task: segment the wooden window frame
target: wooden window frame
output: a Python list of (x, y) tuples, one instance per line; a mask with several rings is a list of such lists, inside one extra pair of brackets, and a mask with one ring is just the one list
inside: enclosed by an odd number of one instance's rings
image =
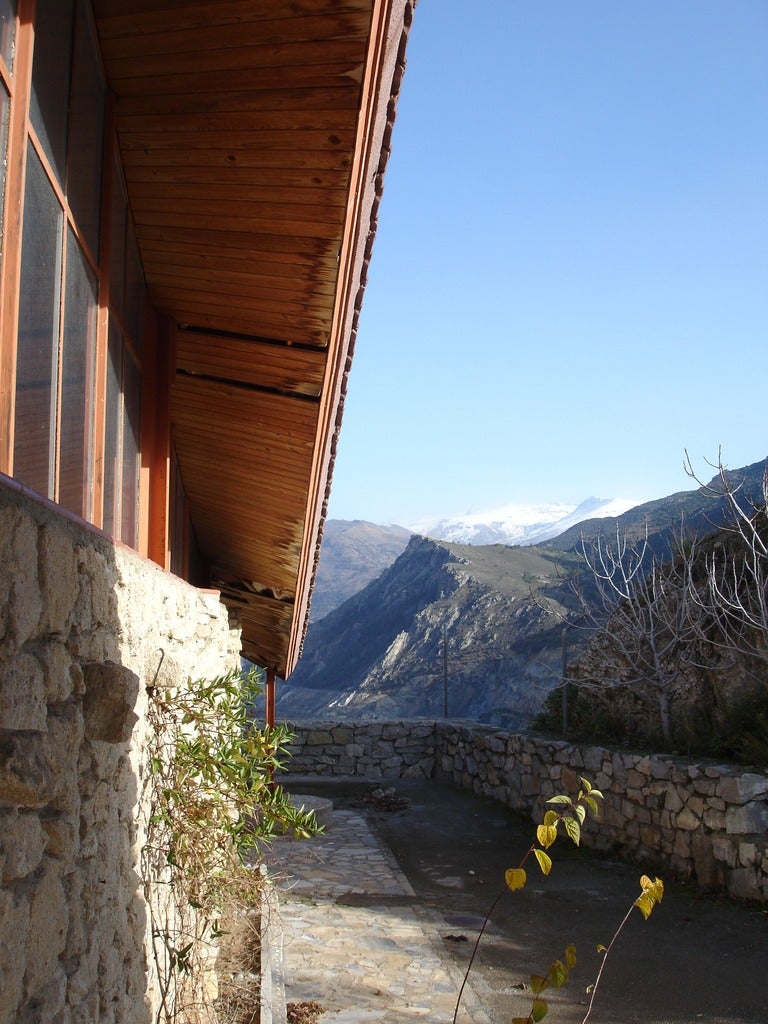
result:
[[(113, 190), (118, 186), (114, 165), (120, 162), (116, 134), (115, 100), (106, 81), (106, 105), (104, 110), (99, 251), (97, 260), (71, 211), (64, 186), (60, 185), (30, 119), (36, 0), (17, 0), (14, 65), (11, 70), (0, 55), (0, 85), (4, 86), (9, 96), (6, 181), (2, 217), (2, 256), (0, 260), (0, 472), (13, 478), (18, 329), (27, 145), (32, 145), (63, 214), (61, 291), (58, 337), (56, 392), (54, 479), (53, 498), (59, 500), (62, 361), (65, 316), (63, 306), (66, 283), (67, 235), (71, 230), (97, 282), (96, 331), (89, 364), (85, 400), (85, 420), (93, 422), (89, 442), (89, 482), (83, 504), (83, 515), (72, 514), (102, 529), (104, 521), (104, 491), (107, 369), (110, 317), (117, 319), (125, 344), (138, 368), (142, 391), (137, 478), (138, 493), (135, 549), (166, 567), (168, 559), (168, 478), (169, 424), (167, 388), (170, 384), (172, 347), (163, 344), (174, 336), (169, 324), (160, 329), (145, 299), (144, 339), (131, 338), (121, 311), (110, 307), (111, 203)], [(94, 18), (90, 0), (75, 0), (75, 18), (81, 3), (86, 3), (87, 17)], [(120, 533), (120, 519), (114, 524), (117, 539)]]

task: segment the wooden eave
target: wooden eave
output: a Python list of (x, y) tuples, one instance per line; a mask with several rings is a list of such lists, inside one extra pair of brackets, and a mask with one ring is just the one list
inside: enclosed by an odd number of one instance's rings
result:
[(301, 653), (348, 370), (375, 225), (412, 5), (405, 0), (93, 0), (106, 76), (116, 102), (117, 134), (151, 305), (174, 325), (176, 356), (169, 400), (174, 441), (198, 546), (212, 570), (212, 581), (242, 620), (244, 655), (286, 677)]

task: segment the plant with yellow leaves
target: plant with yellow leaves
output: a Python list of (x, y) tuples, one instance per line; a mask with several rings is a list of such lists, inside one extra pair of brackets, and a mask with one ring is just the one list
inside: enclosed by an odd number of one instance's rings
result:
[[(505, 871), (505, 886), (496, 897), (488, 911), (476, 940), (457, 999), (453, 1020), (456, 1024), (461, 999), (482, 938), (495, 908), (506, 891), (516, 892), (524, 888), (527, 881), (525, 866), (531, 856), (535, 858), (542, 873), (546, 876), (550, 873), (553, 863), (548, 851), (556, 841), (561, 827), (576, 846), (580, 844), (582, 827), (590, 811), (597, 818), (599, 811), (598, 801), (603, 799), (602, 793), (591, 785), (585, 778), (580, 778), (581, 786), (576, 799), (564, 794), (556, 795), (546, 802), (553, 806), (546, 811), (542, 823), (537, 826), (535, 839), (523, 855), (518, 865)], [(527, 1017), (513, 1017), (511, 1024), (538, 1024), (547, 1014), (549, 1007), (543, 993), (550, 988), (560, 989), (567, 981), (576, 962), (576, 947), (570, 944), (566, 949), (563, 958), (553, 961), (545, 975), (533, 974), (529, 979), (533, 1005)], [(651, 879), (645, 875), (640, 878), (641, 892), (631, 905), (607, 946), (599, 945), (598, 952), (604, 955), (596, 980), (587, 990), (590, 994), (589, 1006), (581, 1024), (586, 1024), (591, 1014), (607, 958), (635, 907), (648, 919), (657, 903), (663, 899), (664, 885), (659, 878)]]

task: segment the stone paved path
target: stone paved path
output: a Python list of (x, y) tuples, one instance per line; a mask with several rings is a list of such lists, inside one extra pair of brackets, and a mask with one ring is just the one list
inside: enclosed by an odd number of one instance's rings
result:
[[(392, 1024), (411, 1021), (426, 1024), (450, 1024), (461, 977), (437, 952), (438, 921), (418, 904), (414, 891), (389, 852), (381, 846), (363, 818), (350, 810), (335, 810), (327, 834), (304, 842), (281, 837), (273, 843), (266, 858), (271, 876), (278, 889), (283, 940), (284, 994), (288, 1002), (318, 1001), (327, 1009), (321, 1024)], [(469, 988), (462, 1000), (475, 1024), (484, 1024), (488, 1019)]]

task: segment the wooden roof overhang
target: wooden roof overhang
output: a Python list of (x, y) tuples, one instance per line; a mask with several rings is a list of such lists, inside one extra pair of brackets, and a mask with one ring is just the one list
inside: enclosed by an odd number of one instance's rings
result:
[(94, 9), (106, 75), (116, 101), (116, 128), (152, 306), (174, 326), (176, 355), (169, 396), (174, 440), (197, 543), (226, 602), (240, 611), (244, 655), (286, 677), (298, 659), (306, 624), (348, 368), (370, 253), (413, 5), (411, 0), (95, 0)]

